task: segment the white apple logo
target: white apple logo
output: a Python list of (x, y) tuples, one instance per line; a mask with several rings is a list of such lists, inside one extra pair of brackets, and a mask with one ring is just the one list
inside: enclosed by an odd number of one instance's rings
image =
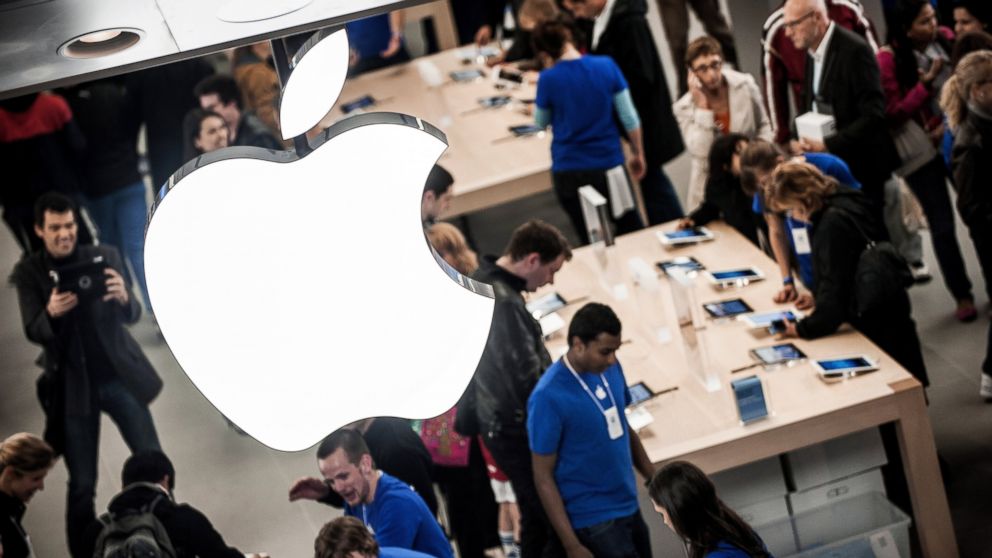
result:
[[(332, 431), (352, 421), (371, 416), (432, 417), (444, 412), (455, 402), (470, 381), (487, 340), (494, 302), (491, 288), (438, 265), (424, 238), (419, 212), (422, 189), (430, 169), (446, 148), (444, 133), (414, 117), (392, 113), (369, 113), (340, 121), (319, 136), (309, 153), (234, 147), (204, 155), (184, 165), (159, 192), (146, 233), (145, 259), (148, 287), (161, 331), (179, 364), (203, 395), (232, 421), (265, 445), (287, 451), (307, 449)], [(328, 80), (328, 66), (346, 68), (348, 48), (343, 29), (320, 43), (308, 42), (305, 63), (297, 63), (284, 93), (284, 105), (308, 94), (315, 100), (305, 118), (286, 128), (301, 133), (317, 123), (337, 98), (345, 73)], [(337, 89), (314, 91), (300, 83), (337, 83)]]

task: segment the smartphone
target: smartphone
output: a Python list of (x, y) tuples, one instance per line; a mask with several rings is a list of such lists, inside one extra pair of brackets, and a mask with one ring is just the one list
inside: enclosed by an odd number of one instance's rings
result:
[(754, 267), (742, 268), (718, 271), (707, 271), (711, 284), (723, 286), (731, 284), (751, 282), (764, 279), (763, 273), (758, 269)]
[(344, 114), (348, 114), (357, 110), (366, 108), (375, 104), (375, 99), (370, 95), (366, 95), (358, 99), (341, 104), (341, 109)]
[(667, 274), (668, 274), (670, 270), (678, 268), (688, 271), (699, 271), (705, 269), (705, 266), (693, 257), (691, 256), (680, 256), (670, 260), (656, 263), (656, 266)]
[(480, 98), (478, 101), (481, 106), (488, 108), (492, 108), (504, 106), (511, 102), (512, 97), (505, 95), (501, 95), (499, 96), (493, 96)]
[(530, 124), (526, 125), (509, 126), (509, 130), (514, 136), (519, 137), (535, 135), (545, 130), (537, 125)]
[(731, 382), (740, 418), (745, 425), (767, 417), (768, 415), (768, 410), (761, 380), (756, 375), (736, 380)]
[(453, 81), (458, 82), (469, 82), (477, 79), (483, 77), (483, 72), (478, 69), (469, 69), (467, 70), (462, 70), (454, 71), (449, 74)]
[(742, 299), (737, 298), (727, 300), (714, 302), (703, 304), (704, 310), (714, 318), (726, 318), (748, 313), (753, 312), (753, 309)]
[(556, 292), (552, 292), (531, 301), (526, 304), (527, 310), (538, 320), (547, 315), (558, 310), (567, 305), (567, 301), (562, 296)]
[(628, 407), (632, 407), (640, 404), (652, 398), (656, 394), (643, 382), (639, 382), (627, 387), (630, 394), (631, 400)]
[(783, 343), (767, 347), (762, 347), (753, 349), (749, 352), (763, 364), (770, 365), (802, 360), (807, 356), (797, 346), (792, 343)]
[(812, 363), (822, 379), (827, 380), (836, 380), (856, 375), (870, 372), (878, 370), (878, 362), (864, 355), (856, 355), (854, 356), (833, 358), (829, 359), (816, 359)]
[(692, 244), (712, 240), (715, 238), (712, 232), (705, 227), (696, 227), (692, 228), (665, 232), (657, 232), (657, 236), (663, 245), (670, 246), (688, 244)]
[(499, 80), (511, 82), (517, 84), (523, 83), (524, 77), (522, 73), (509, 69), (506, 67), (499, 67), (497, 78)]

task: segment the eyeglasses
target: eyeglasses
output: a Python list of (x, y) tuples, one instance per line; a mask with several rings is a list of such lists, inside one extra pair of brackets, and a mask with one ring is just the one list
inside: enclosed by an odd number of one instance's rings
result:
[(718, 72), (722, 69), (722, 60), (717, 60), (707, 64), (700, 64), (699, 66), (692, 68), (692, 71), (697, 74), (701, 74), (708, 70)]
[(817, 12), (815, 10), (811, 10), (811, 11), (807, 13), (799, 18), (793, 21), (789, 22), (783, 22), (783, 25), (787, 28), (791, 30), (793, 29), (812, 16)]

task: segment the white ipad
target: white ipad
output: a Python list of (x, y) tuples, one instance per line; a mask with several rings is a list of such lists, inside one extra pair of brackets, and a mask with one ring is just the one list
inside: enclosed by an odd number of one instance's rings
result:
[(864, 355), (849, 356), (825, 359), (814, 359), (812, 362), (813, 366), (824, 380), (828, 380), (839, 379), (878, 370), (878, 362)]
[(656, 234), (662, 244), (668, 246), (674, 246), (699, 243), (700, 242), (713, 240), (715, 238), (712, 232), (705, 227), (696, 227), (692, 228), (672, 231), (658, 231)]
[(720, 286), (724, 286), (736, 284), (745, 284), (764, 279), (764, 275), (761, 270), (754, 267), (739, 268), (715, 271), (704, 271), (712, 284)]
[(774, 321), (797, 321), (803, 316), (795, 310), (784, 310), (768, 312), (760, 312), (742, 315), (738, 318), (745, 323), (750, 329), (758, 329), (770, 327)]

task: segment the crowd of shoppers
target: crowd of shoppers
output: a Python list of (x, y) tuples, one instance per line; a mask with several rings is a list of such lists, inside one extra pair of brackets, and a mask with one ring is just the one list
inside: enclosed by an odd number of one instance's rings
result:
[[(783, 284), (773, 300), (810, 311), (782, 335), (815, 340), (850, 323), (927, 386), (928, 375), (906, 288), (924, 274), (918, 236), (906, 229), (891, 193), (901, 179), (923, 207), (939, 266), (958, 320), (975, 321), (979, 315), (955, 230), (952, 187), (992, 297), (992, 166), (992, 41), (989, 8), (981, 1), (957, 1), (943, 25), (929, 0), (887, 1), (884, 45), (857, 1), (786, 0), (764, 24), (762, 81), (736, 69), (736, 45), (715, 2), (659, 0), (683, 95), (673, 104), (647, 19), (646, 0), (485, 1), (473, 6), (453, 1), (460, 36), (480, 44), (512, 35), (515, 46), (498, 61), (526, 58), (526, 67), (538, 68), (534, 123), (550, 130), (553, 190), (583, 243), (588, 241), (577, 189), (590, 184), (606, 198), (618, 235), (644, 227), (633, 186), (638, 181), (649, 225), (680, 219), (682, 229), (722, 219), (777, 259)], [(233, 145), (283, 149), (275, 110), (279, 81), (265, 43), (239, 49), (232, 58), (232, 75), (216, 75), (200, 61), (184, 63), (0, 102), (0, 159), (16, 176), (0, 189), (4, 218), (25, 255), (12, 274), (27, 338), (44, 349), (38, 394), (46, 416), (44, 439), (20, 433), (0, 443), (0, 556), (20, 558), (32, 552), (20, 518), (60, 455), (69, 471), (66, 518), (70, 555), (91, 557), (117, 516), (137, 510), (156, 516), (177, 556), (238, 556), (199, 511), (174, 501), (175, 469), (163, 452), (149, 407), (163, 384), (126, 327), (152, 307), (144, 283), (142, 240), (146, 191), (135, 146), (139, 126), (146, 127), (151, 178), (157, 188), (186, 161)], [(302, 477), (289, 488), (289, 497), (343, 508), (346, 517), (325, 524), (315, 542), (316, 557), (453, 557), (450, 535), (462, 557), (476, 558), (501, 545), (507, 558), (549, 556), (651, 556), (646, 524), (637, 507), (635, 470), (647, 483), (656, 510), (693, 556), (769, 556), (757, 533), (718, 498), (711, 482), (692, 464), (676, 461), (656, 471), (623, 411), (631, 399), (617, 354), (622, 326), (612, 308), (595, 302), (578, 309), (567, 330), (568, 352), (553, 361), (523, 295), (548, 284), (572, 256), (563, 232), (537, 219), (517, 227), (501, 255), (478, 258), (459, 228), (442, 221), (453, 194), (454, 176), (435, 165), (420, 200), (425, 239), (452, 271), (494, 286), (495, 306), (491, 332), (474, 378), (455, 408), (414, 428), (406, 419), (372, 417), (328, 435), (316, 452), (319, 477)], [(401, 11), (351, 23), (353, 75), (408, 60)], [(94, 505), (101, 415), (105, 413), (115, 422), (133, 455), (124, 466), (123, 490), (101, 516)], [(93, 299), (59, 289), (50, 272), (100, 261), (104, 294)], [(686, 215), (662, 166), (684, 150), (692, 157)], [(792, 118), (807, 111), (832, 116), (837, 131), (823, 138), (798, 136)], [(710, 35), (688, 42), (683, 20), (691, 4)], [(992, 400), (992, 351), (981, 368), (980, 396)], [(92, 246), (79, 206), (92, 217), (99, 246)], [(884, 288), (864, 282), (865, 266), (886, 280)]]

